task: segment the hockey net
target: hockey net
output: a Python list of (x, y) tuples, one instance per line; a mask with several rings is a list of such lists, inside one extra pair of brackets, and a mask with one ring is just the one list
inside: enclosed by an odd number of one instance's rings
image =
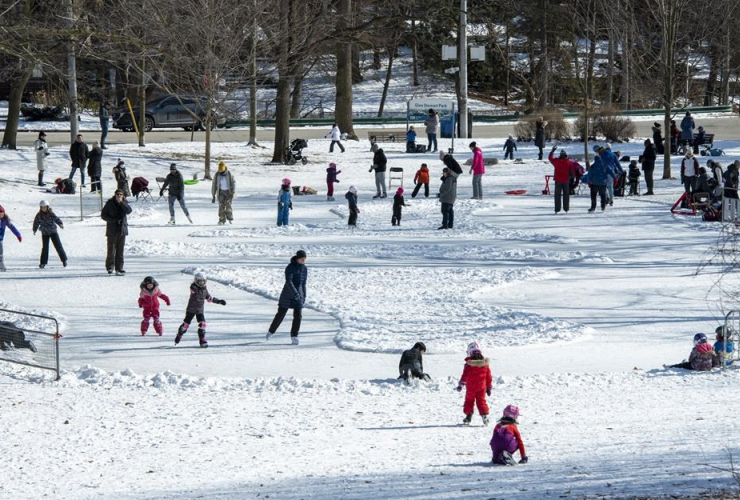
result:
[(48, 316), (0, 308), (0, 361), (54, 371), (58, 380), (60, 375), (59, 356), (59, 328), (57, 319)]

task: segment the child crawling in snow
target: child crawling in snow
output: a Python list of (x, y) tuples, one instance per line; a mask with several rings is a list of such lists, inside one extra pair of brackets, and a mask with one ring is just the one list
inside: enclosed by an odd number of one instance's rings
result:
[(463, 425), (470, 425), (474, 410), (474, 405), (477, 405), (478, 411), (482, 418), (484, 426), (489, 424), (488, 420), (489, 408), (486, 401), (486, 396), (491, 396), (492, 386), (492, 375), (489, 366), (489, 359), (483, 357), (481, 349), (478, 343), (474, 341), (467, 348), (468, 357), (465, 358), (465, 366), (456, 391), (460, 392), (466, 387), (466, 392), (463, 410), (466, 416), (463, 421)]
[(523, 441), (517, 427), (518, 424), (517, 419), (519, 415), (519, 408), (514, 405), (508, 405), (503, 412), (503, 416), (495, 426), (492, 438), (490, 444), (493, 455), (492, 463), (502, 465), (516, 465), (517, 463), (512, 456), (519, 449), (521, 459), (518, 464), (526, 464), (528, 461)]

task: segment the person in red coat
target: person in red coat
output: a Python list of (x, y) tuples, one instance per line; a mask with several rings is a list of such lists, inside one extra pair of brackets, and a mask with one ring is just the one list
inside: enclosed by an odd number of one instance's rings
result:
[(569, 209), (570, 181), (575, 175), (575, 163), (569, 159), (565, 150), (560, 150), (559, 158), (555, 159), (554, 154), (558, 146), (554, 146), (551, 151), (548, 158), (554, 167), (554, 175), (555, 187), (554, 191), (555, 205), (555, 214), (559, 213), (561, 209), (561, 201), (562, 203), (562, 208), (567, 213)]
[(163, 333), (163, 326), (159, 318), (159, 301), (160, 297), (169, 307), (171, 304), (169, 297), (160, 291), (157, 281), (152, 276), (147, 276), (140, 285), (140, 296), (138, 300), (139, 307), (143, 309), (143, 319), (141, 323), (141, 335), (144, 336), (148, 330), (151, 318), (153, 320), (154, 328), (156, 333), (161, 337)]
[(457, 392), (461, 392), (463, 388), (466, 388), (465, 400), (463, 410), (466, 416), (463, 421), (463, 425), (469, 425), (472, 419), (475, 404), (476, 405), (482, 418), (484, 426), (489, 424), (488, 420), (489, 408), (486, 401), (486, 396), (491, 396), (492, 386), (492, 375), (489, 366), (489, 359), (483, 357), (481, 349), (477, 342), (473, 342), (468, 347), (468, 357), (465, 358), (465, 364), (463, 372), (457, 388)]

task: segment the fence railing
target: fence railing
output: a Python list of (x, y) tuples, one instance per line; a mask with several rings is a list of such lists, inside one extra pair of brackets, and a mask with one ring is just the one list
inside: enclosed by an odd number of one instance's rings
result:
[[(0, 361), (23, 365), (56, 372), (56, 380), (60, 379), (59, 345), (58, 341), (60, 337), (58, 321), (52, 317), (7, 309), (0, 308)], [(47, 324), (48, 328), (42, 328)]]

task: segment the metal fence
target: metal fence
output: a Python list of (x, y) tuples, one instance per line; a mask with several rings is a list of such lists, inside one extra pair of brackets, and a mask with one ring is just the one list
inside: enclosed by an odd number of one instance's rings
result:
[(719, 358), (721, 368), (724, 370), (731, 364), (740, 360), (740, 351), (738, 351), (738, 340), (740, 340), (740, 310), (732, 310), (725, 315), (724, 332), (724, 346), (731, 342), (734, 348), (732, 352), (728, 354), (727, 349), (723, 349), (716, 354)]
[(0, 309), (0, 361), (12, 363), (54, 371), (58, 381), (60, 376), (59, 349), (58, 341), (60, 337), (58, 321), (52, 317), (12, 310), (6, 309)]

